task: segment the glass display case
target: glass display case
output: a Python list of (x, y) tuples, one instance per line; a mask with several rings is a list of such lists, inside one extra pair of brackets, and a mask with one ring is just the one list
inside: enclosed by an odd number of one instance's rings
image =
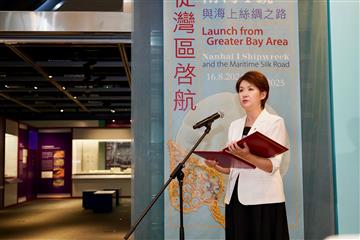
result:
[(17, 203), (18, 191), (18, 187), (17, 183), (19, 182), (18, 175), (18, 136), (6, 133), (5, 136), (5, 167), (4, 176), (5, 180), (4, 193), (4, 205), (5, 207), (13, 205)]
[(78, 140), (73, 140), (73, 166), (72, 170), (74, 175), (78, 175), (85, 174), (89, 175), (104, 174), (131, 174), (131, 140), (129, 139), (114, 140), (114, 139), (82, 139)]
[(77, 197), (81, 196), (83, 191), (90, 189), (102, 190), (109, 189), (119, 190), (121, 197), (131, 197), (131, 187), (132, 175), (131, 171), (132, 157), (131, 151), (132, 141), (131, 128), (106, 129), (100, 128), (73, 128), (72, 153), (72, 196)]

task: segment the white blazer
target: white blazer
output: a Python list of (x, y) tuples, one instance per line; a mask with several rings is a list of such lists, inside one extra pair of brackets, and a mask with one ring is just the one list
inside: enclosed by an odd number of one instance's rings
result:
[[(253, 205), (284, 202), (285, 198), (282, 179), (279, 169), (283, 154), (281, 154), (269, 159), (271, 160), (273, 168), (271, 173), (269, 173), (257, 168), (253, 169), (247, 169), (231, 168), (228, 181), (225, 198), (225, 203), (229, 205), (231, 198), (237, 178), (239, 178), (238, 183), (238, 201), (244, 205)], [(285, 146), (287, 133), (284, 121), (281, 117), (271, 114), (264, 109), (258, 117), (249, 131), (248, 135), (256, 131), (258, 131), (279, 143)], [(246, 117), (233, 121), (229, 127), (228, 138), (228, 142), (239, 140), (242, 138)]]

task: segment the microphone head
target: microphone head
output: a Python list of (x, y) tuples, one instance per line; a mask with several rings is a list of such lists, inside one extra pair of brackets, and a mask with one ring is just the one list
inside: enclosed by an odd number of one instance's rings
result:
[(220, 111), (216, 112), (219, 114), (219, 118), (223, 118), (224, 117), (224, 113)]

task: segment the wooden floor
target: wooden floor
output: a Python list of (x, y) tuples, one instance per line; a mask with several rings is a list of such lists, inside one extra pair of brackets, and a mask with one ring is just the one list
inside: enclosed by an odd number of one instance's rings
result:
[(75, 240), (77, 239), (82, 240), (89, 239), (93, 240), (108, 239), (123, 239), (123, 237), (129, 229), (130, 225), (131, 207), (131, 198), (121, 198), (119, 207), (114, 207), (111, 213), (101, 213), (96, 214), (89, 210), (82, 209), (82, 199), (40, 199), (21, 204), (20, 205), (0, 210), (0, 239), (5, 239), (9, 240), (13, 239), (40, 240), (44, 239), (49, 240), (61, 240), (68, 239)]

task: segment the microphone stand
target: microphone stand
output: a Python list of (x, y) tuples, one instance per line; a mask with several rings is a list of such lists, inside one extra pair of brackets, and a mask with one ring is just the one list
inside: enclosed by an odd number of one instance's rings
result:
[(184, 240), (185, 238), (184, 228), (183, 221), (183, 182), (184, 174), (182, 170), (185, 166), (185, 164), (187, 160), (204, 138), (210, 131), (211, 129), (211, 125), (213, 121), (209, 121), (205, 126), (206, 127), (205, 131), (182, 161), (176, 167), (171, 173), (169, 178), (166, 183), (162, 186), (160, 190), (150, 203), (146, 208), (138, 219), (135, 223), (130, 229), (125, 236), (124, 239), (127, 240), (135, 230), (139, 224), (149, 211), (164, 191), (170, 183), (174, 178), (177, 178), (179, 183), (180, 210), (180, 217), (179, 238), (180, 240)]

